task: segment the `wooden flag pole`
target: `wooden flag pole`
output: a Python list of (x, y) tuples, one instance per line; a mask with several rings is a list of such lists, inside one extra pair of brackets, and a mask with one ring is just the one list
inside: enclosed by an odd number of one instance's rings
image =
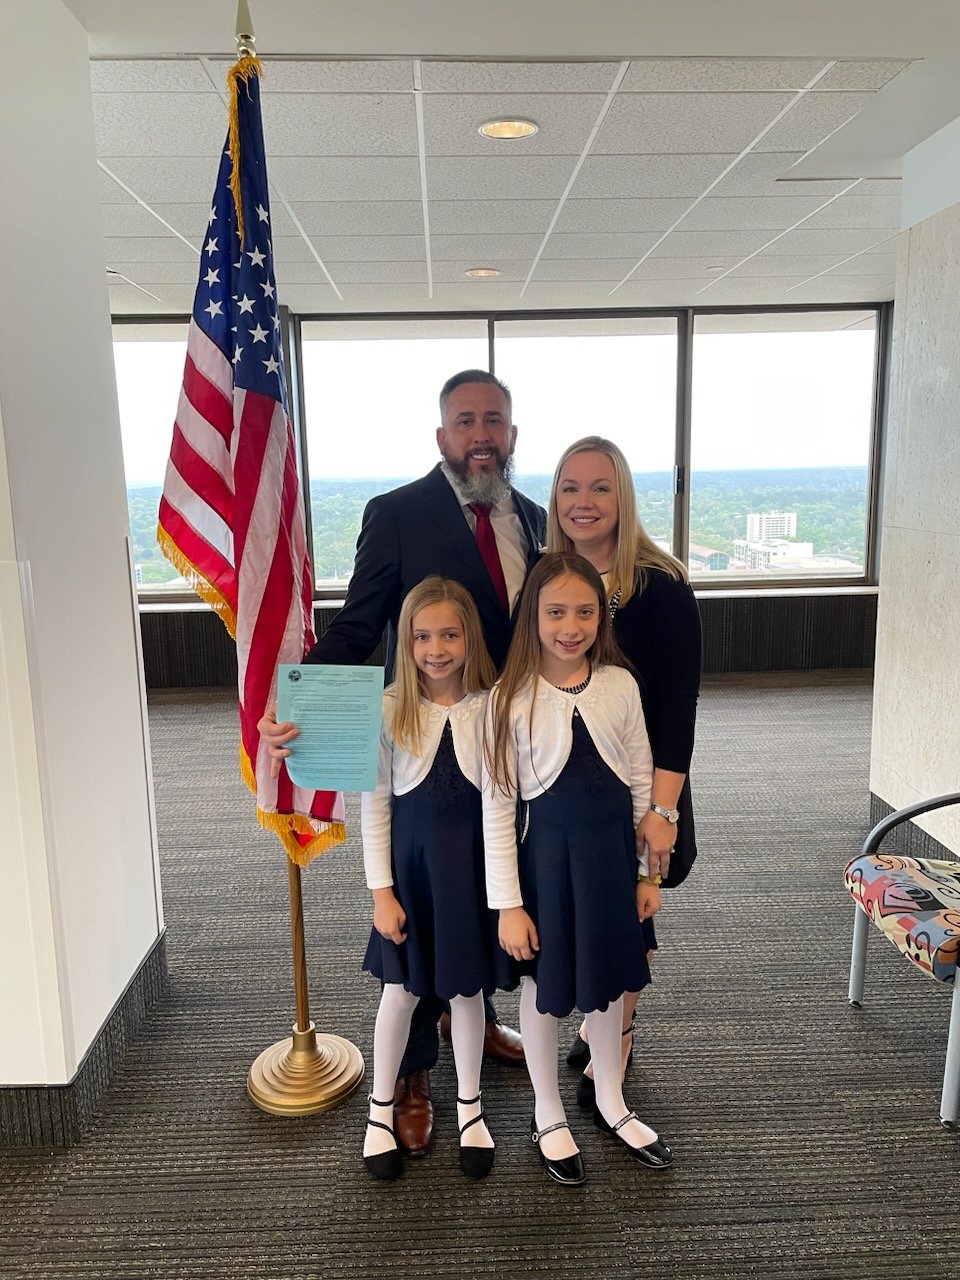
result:
[[(283, 1039), (262, 1052), (251, 1066), (247, 1081), (248, 1095), (259, 1108), (273, 1114), (290, 1116), (307, 1114), (333, 1109), (355, 1092), (364, 1077), (364, 1061), (358, 1049), (350, 1041), (332, 1034), (318, 1035), (310, 1016), (300, 868), (288, 857), (287, 862), (291, 918), (291, 930), (296, 1008), (296, 1020), (291, 1039)], [(255, 56), (255, 39), (247, 0), (238, 0), (236, 38), (238, 59)]]

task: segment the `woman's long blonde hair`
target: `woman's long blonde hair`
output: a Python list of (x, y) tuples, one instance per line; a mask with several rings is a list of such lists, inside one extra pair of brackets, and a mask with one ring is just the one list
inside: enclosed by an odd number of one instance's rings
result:
[(575, 551), (575, 544), (562, 530), (557, 510), (557, 490), (563, 467), (572, 456), (583, 453), (601, 453), (611, 460), (615, 472), (619, 514), (615, 552), (608, 585), (609, 596), (619, 589), (621, 606), (644, 588), (646, 570), (653, 568), (661, 570), (676, 580), (688, 581), (688, 572), (681, 562), (655, 544), (644, 529), (638, 513), (633, 478), (625, 456), (617, 445), (601, 436), (589, 436), (575, 442), (564, 451), (555, 470), (549, 501), (547, 540), (548, 551)]
[(485, 645), (481, 625), (474, 601), (463, 585), (456, 581), (433, 576), (424, 579), (408, 593), (403, 602), (398, 620), (394, 683), (395, 701), (390, 731), (395, 743), (402, 749), (419, 756), (422, 750), (420, 698), (427, 690), (413, 657), (413, 619), (424, 608), (447, 601), (457, 613), (463, 626), (466, 654), (462, 678), (464, 694), (490, 688), (495, 678), (494, 667)]
[[(491, 714), (484, 733), (484, 752), (487, 768), (495, 788), (507, 794), (518, 790), (518, 782), (510, 763), (511, 711), (516, 701), (538, 677), (541, 655), (538, 619), (540, 593), (550, 582), (564, 575), (581, 578), (597, 596), (599, 625), (596, 640), (588, 652), (591, 670), (603, 665), (626, 665), (616, 642), (602, 581), (596, 569), (580, 555), (564, 551), (543, 554), (529, 574), (516, 608), (514, 632), (503, 671), (491, 694)], [(529, 729), (532, 743), (533, 699), (530, 706)]]

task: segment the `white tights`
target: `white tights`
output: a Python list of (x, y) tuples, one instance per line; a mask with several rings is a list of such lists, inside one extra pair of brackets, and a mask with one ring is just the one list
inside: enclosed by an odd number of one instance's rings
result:
[[(412, 1015), (419, 998), (406, 991), (402, 984), (384, 984), (374, 1032), (374, 1057), (372, 1097), (387, 1106), (370, 1105), (370, 1117), (392, 1127), (394, 1093), (401, 1060), (407, 1043)], [(458, 1097), (468, 1099), (477, 1098), (480, 1092), (480, 1074), (485, 1028), (483, 996), (481, 992), (472, 997), (457, 996), (451, 999), (451, 1037), (457, 1076)], [(363, 1155), (371, 1155), (394, 1149), (396, 1144), (390, 1133), (378, 1128), (367, 1127)], [(492, 1147), (494, 1143), (484, 1122), (480, 1121), (468, 1128), (461, 1139), (464, 1146)], [(479, 1113), (481, 1105), (479, 1101), (469, 1105), (458, 1104), (458, 1122), (460, 1127)]]
[[(538, 1129), (566, 1121), (559, 1090), (558, 1071), (558, 1033), (556, 1016), (540, 1013), (536, 1007), (537, 988), (533, 978), (523, 977), (520, 1004), (520, 1023), (528, 1069), (535, 1094), (535, 1116)], [(620, 1064), (622, 998), (608, 1005), (607, 1010), (588, 1013), (585, 1018), (594, 1067), (597, 1107), (609, 1124), (615, 1124), (629, 1111), (623, 1099)], [(547, 1135), (540, 1144), (544, 1155), (553, 1160), (574, 1154), (578, 1149), (568, 1128)], [(645, 1146), (656, 1140), (657, 1133), (639, 1120), (632, 1120), (617, 1132), (631, 1146)]]

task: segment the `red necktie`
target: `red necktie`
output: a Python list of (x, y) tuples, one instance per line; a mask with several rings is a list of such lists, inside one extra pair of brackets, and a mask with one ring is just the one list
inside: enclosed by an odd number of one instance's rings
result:
[(469, 508), (476, 516), (476, 537), (478, 549), (505, 613), (509, 613), (509, 603), (506, 583), (490, 515), (490, 506), (478, 503), (470, 503)]

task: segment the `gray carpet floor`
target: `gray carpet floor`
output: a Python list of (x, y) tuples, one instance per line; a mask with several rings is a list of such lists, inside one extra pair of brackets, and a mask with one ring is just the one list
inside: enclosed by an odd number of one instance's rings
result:
[[(590, 1178), (579, 1190), (548, 1184), (528, 1140), (531, 1091), (524, 1073), (495, 1065), (485, 1069), (485, 1097), (498, 1145), (497, 1166), (486, 1183), (469, 1183), (457, 1170), (453, 1071), (448, 1045), (433, 1079), (440, 1131), (436, 1151), (393, 1186), (373, 1184), (360, 1162), (364, 1090), (334, 1112), (303, 1119), (278, 1119), (254, 1109), (245, 1095), (246, 1070), (259, 1051), (284, 1035), (293, 1017), (286, 871), (279, 844), (254, 823), (248, 794), (237, 777), (233, 700), (219, 692), (168, 692), (151, 697), (151, 722), (171, 979), (169, 990), (125, 1060), (84, 1144), (67, 1154), (4, 1155), (0, 1169), (0, 1274), (9, 1277), (295, 1280), (308, 1277), (636, 1277), (922, 1277), (939, 1280), (960, 1276), (960, 1221), (956, 1197), (960, 1141), (936, 1122), (950, 1000), (877, 937), (871, 939), (865, 1009), (852, 1011), (845, 998), (852, 911), (840, 873), (866, 832), (871, 689), (864, 672), (717, 678), (704, 685), (694, 775), (701, 857), (687, 885), (666, 897), (653, 987), (644, 994), (627, 1096), (676, 1149), (674, 1169), (652, 1174), (626, 1159), (574, 1104), (575, 1073), (560, 1068)], [(353, 804), (350, 842), (314, 863), (303, 877), (312, 1011), (319, 1028), (349, 1037), (368, 1055), (378, 990), (359, 967), (370, 922)], [(500, 1000), (503, 1018), (515, 1023), (516, 997)]]

